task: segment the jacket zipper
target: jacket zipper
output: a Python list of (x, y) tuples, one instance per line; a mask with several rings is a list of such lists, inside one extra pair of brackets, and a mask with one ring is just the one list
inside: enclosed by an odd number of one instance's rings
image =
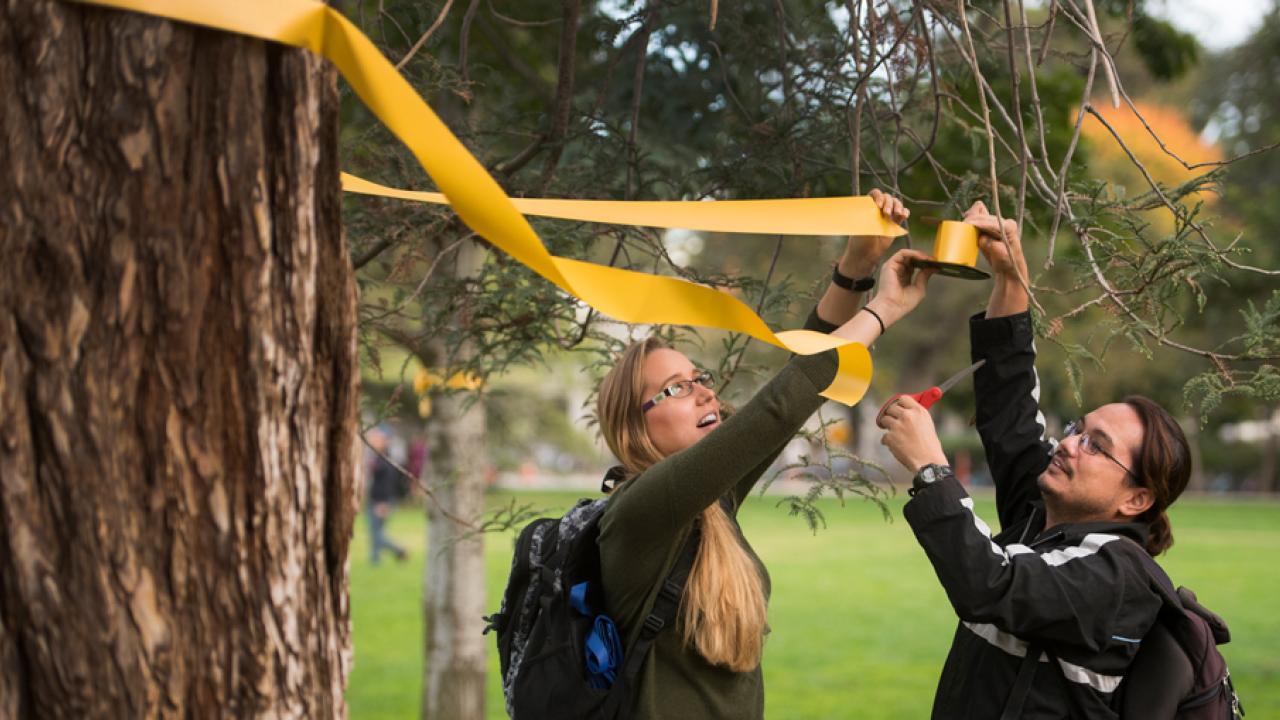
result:
[(1020, 544), (1024, 543), (1027, 534), (1034, 523), (1037, 515), (1038, 509), (1034, 504), (1032, 508), (1032, 513), (1024, 527), (1024, 528), (1018, 540), (1019, 545)]
[[(1027, 522), (1019, 538), (1018, 543), (1023, 544), (1030, 529), (1034, 525), (1038, 511), (1037, 507), (1033, 506), (1032, 513)], [(1059, 539), (1065, 536), (1065, 532), (1060, 530), (1053, 533), (1031, 543), (1027, 546), (1033, 548), (1051, 541)]]
[(1028, 547), (1032, 548), (1054, 541), (1059, 540), (1066, 536), (1064, 531), (1056, 531), (1055, 532), (1031, 543)]

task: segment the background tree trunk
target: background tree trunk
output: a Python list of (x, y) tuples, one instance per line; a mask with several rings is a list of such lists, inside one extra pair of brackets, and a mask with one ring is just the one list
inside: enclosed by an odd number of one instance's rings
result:
[(1258, 491), (1266, 493), (1276, 493), (1280, 486), (1280, 440), (1277, 434), (1277, 422), (1280, 418), (1280, 412), (1264, 407), (1261, 413), (1263, 423), (1266, 428), (1266, 434), (1262, 444), (1262, 461), (1258, 471)]
[(52, 2), (0, 0), (0, 84), (8, 95), (0, 110), (5, 149), (0, 158), (0, 717), (342, 717), (350, 654), (346, 562), (357, 498), (355, 288), (341, 228), (337, 160), (337, 94), (333, 70), (305, 52), (130, 14)]
[(1179, 418), (1179, 423), (1186, 435), (1191, 452), (1192, 470), (1186, 489), (1193, 492), (1204, 492), (1208, 489), (1209, 478), (1203, 463), (1203, 453), (1201, 449), (1202, 435), (1197, 417), (1192, 416)]
[[(483, 515), (487, 456), (483, 400), (473, 394), (456, 392), (434, 398), (430, 429), (432, 459), (428, 481), (434, 499), (428, 501), (428, 545), (424, 582), (426, 645), (422, 708), (424, 720), (479, 720), (484, 717), (486, 649), (491, 637), (482, 636), (482, 615), (486, 615), (483, 535), (457, 521), (474, 521)], [(460, 246), (452, 272), (458, 277), (469, 277), (477, 273), (484, 259), (484, 249), (469, 240)], [(475, 349), (465, 346), (458, 348), (437, 348), (436, 357), (451, 355), (462, 363)]]

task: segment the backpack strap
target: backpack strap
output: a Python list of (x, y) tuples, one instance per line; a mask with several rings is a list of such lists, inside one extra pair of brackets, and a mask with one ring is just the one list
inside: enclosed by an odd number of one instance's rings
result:
[[(644, 657), (657, 634), (674, 622), (681, 601), (683, 590), (691, 571), (700, 544), (701, 526), (699, 520), (693, 526), (679, 557), (665, 580), (652, 609), (646, 618), (635, 648), (627, 660), (626, 675), (631, 676), (636, 674)], [(728, 496), (722, 496), (719, 502), (735, 525), (732, 502)]]
[(690, 534), (669, 574), (665, 579), (651, 610), (645, 619), (637, 641), (626, 657), (623, 671), (611, 690), (604, 718), (622, 717), (621, 708), (630, 702), (630, 689), (651, 646), (660, 632), (675, 621), (684, 587), (687, 581), (699, 547), (701, 534), (700, 524), (695, 522)]
[(1035, 643), (1030, 643), (1027, 648), (1026, 654), (1020, 664), (1016, 678), (999, 720), (1019, 720), (1022, 716), (1023, 709), (1030, 692), (1039, 660), (1042, 651), (1039, 645)]
[(628, 677), (636, 675), (646, 653), (658, 634), (667, 626), (673, 624), (678, 610), (684, 587), (688, 579), (700, 543), (701, 531), (699, 526), (695, 524), (675, 564), (665, 580), (652, 608), (645, 620), (635, 647), (627, 660), (625, 672)]
[(1137, 554), (1148, 576), (1156, 587), (1165, 605), (1178, 611), (1182, 611), (1184, 606), (1176, 591), (1172, 581), (1164, 570), (1148, 552), (1139, 544), (1130, 539), (1130, 542), (1137, 546), (1140, 550)]

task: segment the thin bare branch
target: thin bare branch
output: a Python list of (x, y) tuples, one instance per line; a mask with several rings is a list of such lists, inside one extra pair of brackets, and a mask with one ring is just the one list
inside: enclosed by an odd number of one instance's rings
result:
[(569, 123), (576, 71), (576, 45), (581, 7), (581, 0), (564, 0), (558, 59), (558, 67), (556, 93), (551, 113), (550, 127), (546, 135), (546, 143), (549, 147), (538, 186), (540, 195), (545, 195), (551, 183), (564, 149), (564, 143)]
[(452, 5), (454, 0), (446, 0), (445, 4), (432, 24), (414, 44), (401, 60), (394, 67), (398, 70), (402, 69), (443, 23)]
[[(988, 143), (989, 176), (991, 188), (991, 196), (996, 217), (1004, 218), (1000, 201), (1000, 187), (998, 183), (994, 133), (991, 123), (986, 93), (981, 91), (978, 94), (982, 111), (982, 120)], [(975, 80), (981, 88), (983, 80), (965, 11), (965, 0), (957, 0), (959, 21), (967, 46), (966, 59), (969, 64)], [(1030, 285), (1030, 279), (1019, 273), (1019, 280), (1033, 305), (1043, 313), (1044, 311)], [(1008, 241), (1003, 222), (999, 223), (1001, 241), (1007, 243)]]
[(1093, 0), (1084, 0), (1092, 40), (1104, 58), (1103, 67), (1110, 90), (1113, 106), (1118, 108), (1120, 104), (1118, 82), (1110, 60), (1110, 55), (1103, 40), (1096, 16)]

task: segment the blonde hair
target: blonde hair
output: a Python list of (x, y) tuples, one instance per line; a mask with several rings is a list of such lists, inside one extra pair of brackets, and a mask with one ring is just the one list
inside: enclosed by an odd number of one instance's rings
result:
[[(766, 604), (761, 576), (755, 562), (738, 539), (733, 523), (719, 501), (715, 502), (701, 513), (701, 541), (681, 602), (685, 643), (709, 662), (737, 672), (754, 670), (760, 662), (766, 625)], [(650, 352), (670, 347), (659, 338), (653, 337), (630, 345), (604, 379), (599, 392), (597, 417), (606, 443), (625, 468), (627, 479), (633, 478), (664, 457), (649, 437), (641, 406), (644, 400), (644, 361)]]

